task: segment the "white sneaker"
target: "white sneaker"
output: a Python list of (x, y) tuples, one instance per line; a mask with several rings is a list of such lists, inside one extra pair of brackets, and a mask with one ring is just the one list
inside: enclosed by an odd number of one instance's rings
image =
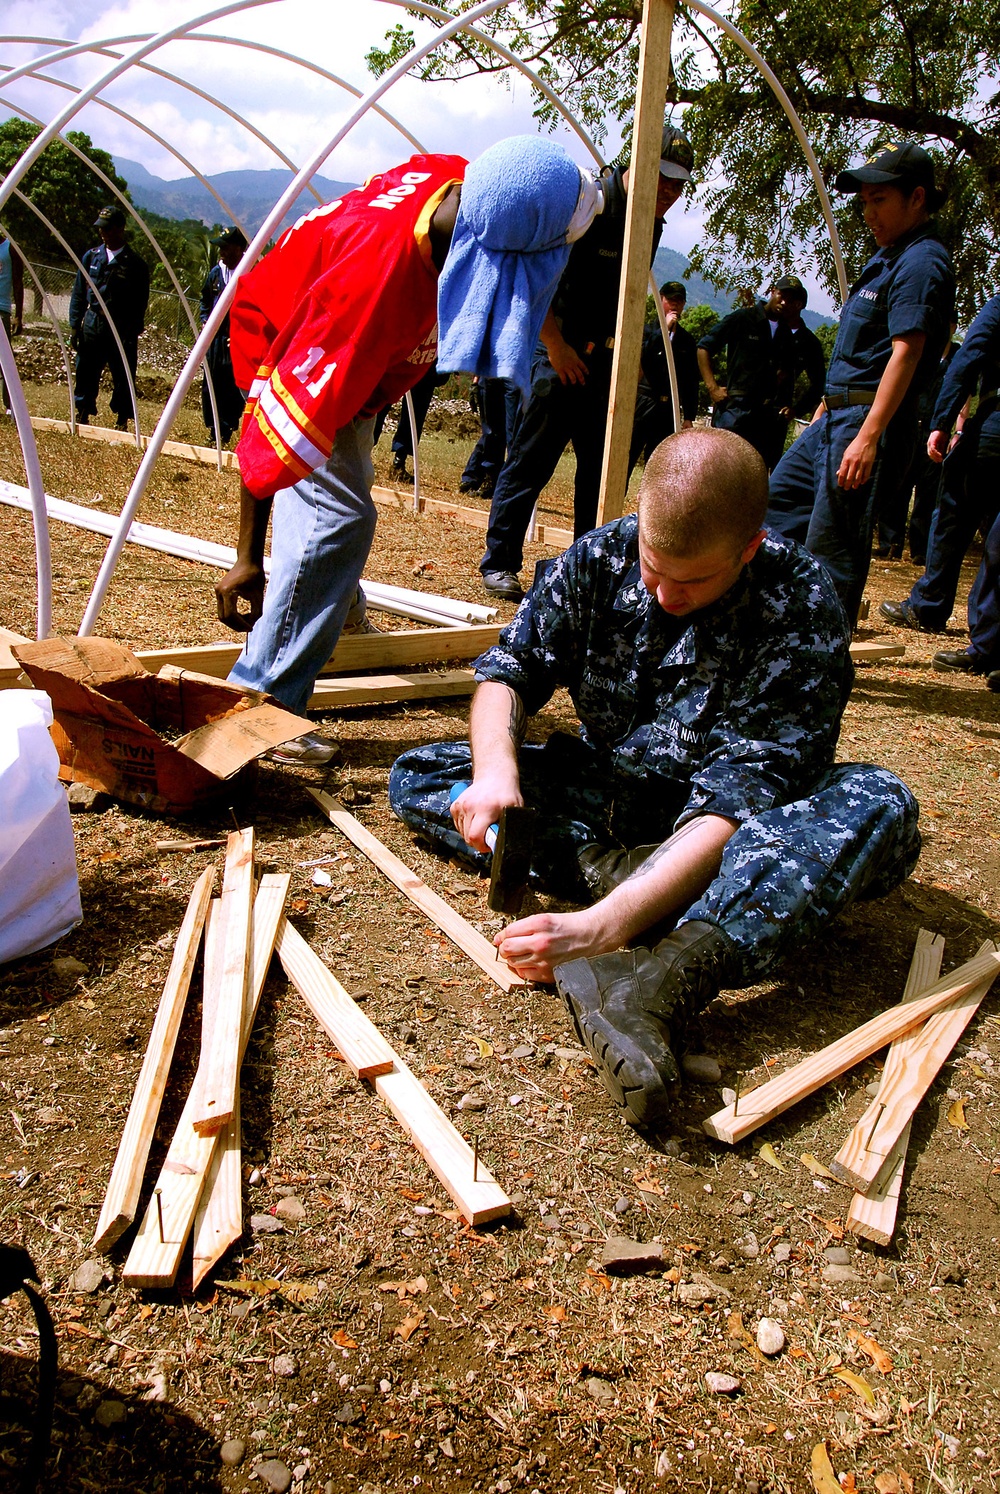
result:
[(327, 741), (316, 734), (309, 732), (273, 748), (265, 754), (266, 758), (280, 764), (303, 766), (320, 766), (325, 765), (335, 758), (339, 751), (337, 744)]
[(358, 622), (347, 621), (343, 627), (341, 636), (356, 636), (377, 634), (381, 635), (384, 631), (372, 623), (366, 613)]

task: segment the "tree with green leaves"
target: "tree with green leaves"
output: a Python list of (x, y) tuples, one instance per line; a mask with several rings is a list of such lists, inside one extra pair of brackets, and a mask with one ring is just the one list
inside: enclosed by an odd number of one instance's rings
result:
[[(955, 258), (961, 317), (966, 319), (997, 288), (1000, 254), (995, 227), (1000, 210), (1000, 0), (788, 0), (779, 7), (762, 0), (733, 0), (724, 12), (772, 68), (800, 114), (827, 182), (890, 138), (919, 137), (936, 157), (939, 180), (950, 194), (938, 222)], [(703, 242), (691, 257), (694, 268), (723, 288), (764, 284), (790, 268), (814, 272), (839, 300), (831, 247), (811, 177), (786, 116), (752, 61), (709, 20), (678, 2), (673, 45), (674, 74), (668, 98), (696, 147), (696, 172), (688, 193), (708, 209)], [(519, 0), (477, 23), (531, 64), (602, 140), (612, 124), (628, 129), (634, 102), (641, 15), (640, 0)], [(459, 36), (425, 60), (421, 76), (437, 77), (503, 70), (507, 66), (483, 45)], [(871, 251), (871, 240), (851, 200), (834, 198), (849, 279), (858, 273)], [(404, 54), (411, 37), (398, 25), (368, 57), (372, 70), (381, 71)], [(554, 107), (540, 98), (536, 114), (551, 124)]]
[[(99, 210), (113, 200), (106, 186), (64, 142), (55, 139), (29, 169), (17, 188), (52, 222), (78, 255), (96, 242), (95, 220)], [(15, 194), (8, 198), (0, 213), (4, 225), (27, 259), (40, 263), (60, 265), (68, 263), (66, 254), (33, 210)], [(37, 125), (13, 117), (0, 124), (0, 179), (4, 178), (41, 132)], [(95, 146), (85, 132), (69, 131), (66, 138), (81, 150), (122, 191), (126, 191), (127, 183), (116, 173), (111, 155)]]

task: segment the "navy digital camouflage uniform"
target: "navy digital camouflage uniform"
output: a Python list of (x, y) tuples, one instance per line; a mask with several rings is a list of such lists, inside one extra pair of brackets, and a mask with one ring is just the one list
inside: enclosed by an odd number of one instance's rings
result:
[(925, 573), (916, 583), (904, 605), (923, 627), (944, 629), (953, 610), (964, 557), (978, 527), (987, 537), (986, 553), (969, 598), (970, 653), (983, 673), (1000, 667), (1000, 621), (998, 617), (1000, 572), (1000, 298), (992, 298), (973, 321), (963, 343), (950, 361), (930, 423), (932, 430), (950, 431), (969, 394), (978, 393), (977, 411), (965, 422), (960, 440), (944, 461), (939, 504), (932, 521)]
[[(826, 412), (793, 443), (771, 475), (768, 523), (787, 537), (799, 540), (829, 569), (852, 625), (856, 622), (870, 565), (873, 522), (882, 472), (891, 482), (899, 468), (910, 463), (916, 437), (917, 403), (921, 390), (932, 380), (950, 328), (955, 287), (950, 257), (928, 222), (877, 251), (868, 262), (843, 308), (825, 387)], [(837, 475), (843, 455), (860, 430), (891, 356), (893, 338), (920, 332), (927, 334), (923, 353), (903, 400), (882, 438), (873, 473), (862, 487), (848, 491), (839, 487)]]
[[(902, 781), (872, 764), (833, 764), (838, 731), (853, 677), (846, 618), (826, 571), (799, 546), (768, 533), (756, 555), (722, 599), (686, 618), (670, 618), (646, 591), (639, 572), (636, 516), (627, 516), (587, 535), (545, 568), (497, 644), (476, 662), (477, 679), (506, 683), (533, 714), (561, 687), (569, 691), (581, 723), (580, 740), (558, 734), (544, 746), (524, 746), (519, 758), (524, 799), (542, 810), (543, 841), (533, 870), (535, 884), (566, 897), (583, 845), (651, 845), (704, 812), (732, 817), (740, 826), (727, 845), (719, 874), (682, 919), (715, 923), (736, 946), (746, 985), (858, 898), (884, 894), (910, 874), (919, 852), (916, 803)], [(450, 817), (450, 789), (472, 775), (468, 743), (452, 742), (419, 747), (398, 758), (390, 774), (389, 802), (404, 822), (483, 871), (489, 864), (460, 838)]]

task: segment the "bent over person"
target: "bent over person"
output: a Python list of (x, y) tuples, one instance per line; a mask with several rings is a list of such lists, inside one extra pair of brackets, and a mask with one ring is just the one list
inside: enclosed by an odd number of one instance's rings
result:
[[(441, 368), (513, 379), (526, 389), (530, 355), (574, 236), (584, 232), (598, 206), (597, 188), (558, 144), (526, 135), (497, 143), (470, 165), (456, 155), (419, 155), (298, 221), (261, 262), (242, 276), (232, 308), (230, 343), (236, 380), (250, 395), (237, 454), (242, 480), (238, 560), (216, 588), (220, 621), (239, 630), (253, 629), (229, 679), (272, 694), (287, 708), (301, 713), (359, 595), (358, 585), (373, 539), (377, 514), (371, 497), (373, 417), (415, 385), (435, 362), (440, 298)], [(280, 761), (319, 764), (332, 758), (335, 748), (311, 732), (270, 754)], [(266, 594), (262, 553), (273, 502), (274, 511), (271, 568)]]
[[(583, 537), (545, 570), (496, 645), (478, 660), (469, 742), (415, 748), (397, 760), (390, 775), (390, 804), (407, 823), (480, 870), (488, 865), (485, 834), (506, 806), (526, 803), (539, 809), (531, 881), (538, 888), (588, 907), (521, 918), (495, 938), (500, 954), (524, 979), (555, 982), (610, 1094), (632, 1124), (653, 1125), (665, 1115), (686, 1022), (722, 989), (750, 986), (857, 899), (887, 893), (908, 875), (918, 856), (917, 805), (903, 782), (882, 767), (833, 762), (841, 717), (852, 683), (848, 623), (825, 568), (803, 549), (761, 528), (767, 501), (767, 474), (760, 455), (732, 432), (696, 429), (668, 437), (645, 466), (638, 511)], [(579, 739), (556, 733), (542, 746), (521, 745), (526, 721), (560, 688), (568, 689), (581, 722)], [(472, 779), (450, 806), (452, 787)]]

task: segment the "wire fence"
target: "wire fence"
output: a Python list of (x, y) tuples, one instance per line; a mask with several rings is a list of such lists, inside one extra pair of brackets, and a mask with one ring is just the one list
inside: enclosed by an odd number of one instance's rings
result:
[[(44, 319), (52, 313), (68, 331), (69, 322), (69, 305), (76, 274), (70, 269), (33, 263), (25, 274), (25, 314), (35, 319)], [(145, 320), (146, 329), (154, 327), (188, 344), (193, 342), (191, 325), (185, 303), (177, 294), (154, 289), (151, 293)], [(190, 297), (186, 303), (197, 322), (198, 302)], [(48, 304), (48, 311), (43, 301), (43, 291)]]

